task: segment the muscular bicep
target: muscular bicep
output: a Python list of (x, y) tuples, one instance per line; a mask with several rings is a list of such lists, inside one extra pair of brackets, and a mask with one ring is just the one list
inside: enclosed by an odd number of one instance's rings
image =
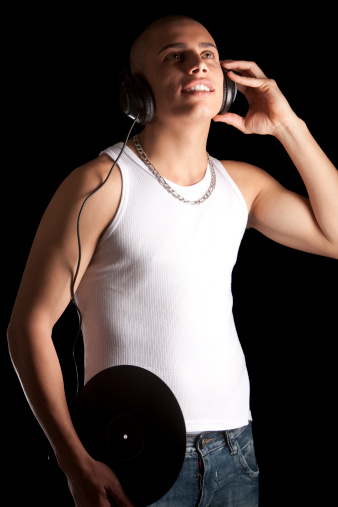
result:
[[(106, 170), (102, 165), (97, 168), (90, 167), (74, 171), (63, 183), (57, 191), (44, 214), (35, 237), (24, 273), (13, 312), (14, 319), (30, 324), (43, 321), (51, 328), (62, 314), (71, 299), (71, 286), (78, 260), (79, 252), (77, 234), (77, 222), (80, 208), (85, 198), (100, 184)], [(120, 173), (117, 169), (111, 181), (100, 190), (98, 194), (88, 200), (81, 215), (80, 227), (81, 249), (81, 262), (77, 281), (77, 285), (93, 255), (100, 236), (113, 217), (118, 207), (122, 185)]]
[(255, 228), (266, 236), (275, 241), (286, 246), (307, 252), (322, 255), (330, 255), (332, 247), (320, 228), (313, 213), (309, 199), (285, 188), (272, 177), (263, 171), (259, 173), (260, 183), (260, 189), (255, 198), (252, 204), (249, 216), (249, 226)]
[[(63, 206), (62, 202), (65, 196), (61, 191), (52, 201), (48, 207), (41, 221), (32, 246), (17, 297), (16, 307), (20, 307), (21, 318), (34, 319), (36, 315), (42, 314), (53, 324), (57, 321), (71, 299), (71, 285), (77, 254), (75, 204), (73, 210), (68, 209), (69, 203)], [(83, 242), (83, 252), (88, 252), (87, 243)]]

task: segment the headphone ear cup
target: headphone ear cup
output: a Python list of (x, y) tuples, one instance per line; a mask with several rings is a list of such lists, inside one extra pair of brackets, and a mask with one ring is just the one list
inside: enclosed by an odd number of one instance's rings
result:
[(235, 99), (237, 94), (237, 86), (235, 82), (230, 79), (227, 75), (227, 70), (222, 67), (224, 77), (223, 88), (223, 100), (221, 108), (218, 114), (220, 114), (218, 115), (224, 114), (228, 111)]
[(122, 112), (129, 117), (133, 119), (137, 118), (137, 122), (143, 125), (150, 122), (154, 114), (154, 101), (152, 93), (145, 79), (140, 76), (131, 75), (126, 65), (120, 75), (119, 88), (119, 101)]

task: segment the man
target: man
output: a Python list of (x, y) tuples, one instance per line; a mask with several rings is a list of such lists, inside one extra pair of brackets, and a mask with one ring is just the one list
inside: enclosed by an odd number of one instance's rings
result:
[[(208, 505), (258, 505), (258, 474), (250, 433), (249, 387), (244, 358), (238, 341), (231, 313), (231, 272), (245, 228), (251, 226), (282, 245), (338, 259), (338, 176), (336, 170), (314, 140), (303, 121), (296, 116), (274, 81), (268, 79), (255, 63), (240, 61), (221, 61), (213, 38), (202, 25), (188, 18), (170, 17), (155, 22), (136, 40), (131, 52), (131, 72), (145, 77), (154, 97), (154, 116), (135, 141), (129, 141), (127, 151), (105, 185), (87, 203), (81, 218), (81, 263), (75, 286), (77, 302), (84, 318), (83, 328), (86, 353), (86, 381), (101, 369), (116, 364), (134, 364), (147, 367), (166, 381), (182, 405), (189, 435), (187, 457), (177, 483), (158, 505)], [(102, 507), (111, 505), (109, 497), (120, 506), (131, 506), (113, 471), (90, 456), (80, 442), (71, 421), (65, 397), (61, 371), (51, 338), (52, 329), (72, 298), (70, 287), (78, 259), (76, 223), (81, 203), (105, 178), (119, 151), (115, 147), (71, 173), (58, 190), (47, 209), (36, 236), (19, 291), (8, 332), (11, 355), (32, 409), (53, 446), (59, 465), (65, 473), (77, 507)], [(307, 199), (288, 191), (262, 170), (247, 163), (214, 160), (207, 155), (206, 146), (211, 119), (233, 125), (244, 133), (271, 134), (283, 144), (303, 180), (309, 195)], [(249, 108), (244, 119), (233, 113), (218, 115), (223, 95), (223, 68), (248, 100)], [(173, 190), (190, 202), (182, 202), (165, 190), (153, 172), (154, 166)], [(98, 333), (93, 333), (98, 322)]]

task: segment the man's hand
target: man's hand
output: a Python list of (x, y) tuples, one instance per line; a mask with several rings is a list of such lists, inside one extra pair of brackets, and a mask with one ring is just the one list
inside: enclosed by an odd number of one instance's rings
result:
[(235, 127), (244, 133), (248, 134), (253, 133), (264, 135), (268, 134), (275, 135), (279, 127), (288, 124), (297, 118), (283, 94), (282, 94), (275, 81), (267, 78), (260, 68), (253, 62), (228, 60), (221, 61), (221, 66), (228, 70), (228, 77), (236, 83), (239, 91), (244, 94), (248, 102), (249, 107), (246, 116), (242, 117), (236, 114), (230, 112), (223, 115), (217, 115), (213, 120), (226, 123)]
[(136, 507), (126, 495), (118, 479), (112, 470), (106, 464), (91, 459), (80, 467), (73, 467), (65, 472), (67, 476), (69, 488), (74, 499), (76, 507), (110, 507), (113, 505), (119, 507)]

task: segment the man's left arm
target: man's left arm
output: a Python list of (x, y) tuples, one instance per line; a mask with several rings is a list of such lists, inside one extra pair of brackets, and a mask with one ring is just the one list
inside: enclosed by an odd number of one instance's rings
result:
[(257, 194), (252, 204), (249, 216), (250, 225), (272, 239), (288, 246), (313, 253), (338, 258), (338, 172), (312, 136), (303, 120), (296, 115), (274, 81), (266, 77), (258, 66), (252, 62), (234, 61), (224, 61), (223, 65), (226, 69), (235, 71), (228, 74), (248, 100), (249, 108), (245, 118), (231, 112), (215, 118), (216, 121), (222, 121), (234, 126), (245, 133), (269, 134), (274, 136), (282, 143), (300, 174), (308, 192), (308, 199), (286, 189), (264, 171), (252, 167), (252, 176), (258, 181)]

